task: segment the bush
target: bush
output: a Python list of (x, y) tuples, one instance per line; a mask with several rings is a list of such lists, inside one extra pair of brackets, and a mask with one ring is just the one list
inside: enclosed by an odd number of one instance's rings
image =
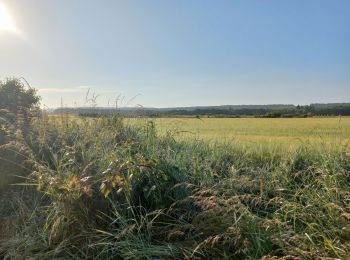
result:
[(6, 109), (13, 113), (13, 114), (17, 115), (24, 112), (29, 112), (27, 111), (33, 109), (39, 104), (40, 98), (36, 93), (36, 90), (32, 88), (27, 84), (27, 88), (22, 81), (18, 79), (9, 79), (4, 82), (0, 82), (0, 109)]
[(10, 79), (4, 82), (0, 82), (0, 181), (0, 192), (8, 187), (8, 185), (19, 181), (18, 176), (27, 176), (31, 170), (31, 164), (27, 162), (29, 161), (31, 152), (27, 146), (26, 141), (30, 132), (32, 114), (38, 106), (40, 98), (36, 95), (36, 91), (28, 86), (28, 89), (24, 86), (23, 82), (17, 79)]

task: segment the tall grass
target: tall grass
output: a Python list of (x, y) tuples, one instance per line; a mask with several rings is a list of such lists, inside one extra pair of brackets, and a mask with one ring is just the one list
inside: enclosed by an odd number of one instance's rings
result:
[(125, 125), (119, 116), (89, 119), (80, 118), (72, 120), (68, 118), (44, 117), (35, 121), (25, 142), (26, 147), (30, 152), (31, 174), (26, 177), (26, 185), (2, 192), (0, 212), (1, 221), (0, 240), (0, 256), (7, 258), (43, 258), (162, 259), (271, 259), (286, 258), (315, 259), (325, 257), (346, 259), (350, 253), (350, 156), (347, 149), (328, 149), (322, 146), (316, 147), (304, 146), (289, 152), (266, 148), (247, 149), (243, 146), (221, 143), (210, 144), (197, 140), (176, 140), (170, 135), (157, 137), (157, 126), (147, 122), (141, 127)]

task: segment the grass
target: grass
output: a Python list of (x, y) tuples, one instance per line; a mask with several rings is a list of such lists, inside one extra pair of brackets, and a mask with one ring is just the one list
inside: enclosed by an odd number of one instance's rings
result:
[[(24, 178), (25, 186), (11, 186), (1, 191), (0, 216), (0, 257), (7, 259), (35, 258), (46, 259), (58, 258), (138, 259), (308, 259), (334, 258), (345, 259), (350, 255), (350, 155), (346, 146), (329, 147), (317, 142), (310, 146), (303, 143), (288, 151), (258, 144), (247, 147), (244, 143), (213, 142), (209, 144), (203, 140), (187, 138), (175, 138), (172, 133), (165, 134), (167, 120), (179, 122), (183, 119), (155, 119), (156, 125), (147, 121), (137, 124), (117, 117), (72, 120), (68, 117), (44, 117), (34, 120), (28, 135), (18, 145), (26, 147), (26, 157), (32, 172)], [(265, 138), (279, 136), (308, 138), (308, 133), (318, 133), (319, 129), (331, 136), (347, 138), (349, 119), (321, 119), (242, 119), (187, 119), (180, 126), (189, 129), (208, 129), (209, 140), (215, 140), (215, 129), (221, 128), (222, 133), (246, 133), (250, 136), (261, 136)], [(2, 179), (18, 172), (0, 172)]]
[[(155, 123), (160, 134), (172, 133), (176, 133), (177, 138), (186, 138), (184, 139), (194, 138), (201, 139), (210, 142), (223, 142), (240, 143), (246, 146), (254, 146), (258, 145), (269, 146), (278, 146), (287, 149), (294, 149), (302, 145), (309, 145), (314, 146), (325, 145), (331, 147), (337, 147), (348, 144), (350, 140), (350, 117), (326, 117), (324, 118), (203, 118), (199, 119), (195, 118), (160, 118), (152, 119)], [(145, 124), (146, 119), (129, 119), (130, 124)]]

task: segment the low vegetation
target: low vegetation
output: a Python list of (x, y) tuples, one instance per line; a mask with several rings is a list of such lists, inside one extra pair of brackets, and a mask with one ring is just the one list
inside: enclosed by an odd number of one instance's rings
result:
[[(44, 114), (37, 115), (35, 102), (28, 106), (24, 106), (30, 123), (22, 125), (21, 112), (14, 113), (4, 105), (1, 116), (0, 171), (1, 184), (0, 189), (0, 257), (7, 259), (98, 258), (107, 259), (319, 259), (327, 257), (345, 259), (350, 253), (350, 155), (346, 146), (341, 146), (337, 149), (328, 149), (322, 146), (302, 146), (292, 151), (284, 152), (266, 147), (257, 146), (249, 149), (239, 144), (212, 143), (191, 139), (177, 140), (170, 131), (167, 135), (157, 135), (157, 126), (152, 120), (140, 125), (126, 124), (124, 119), (117, 115), (107, 117), (72, 120), (66, 115), (51, 117)], [(0, 91), (4, 84), (22, 85), (17, 80), (1, 83)]]

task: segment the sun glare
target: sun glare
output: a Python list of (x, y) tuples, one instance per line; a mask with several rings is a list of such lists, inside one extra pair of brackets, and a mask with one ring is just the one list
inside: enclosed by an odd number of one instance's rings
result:
[(1, 2), (0, 4), (0, 32), (5, 31), (14, 32), (18, 32), (18, 31), (15, 25), (11, 16), (5, 6)]

